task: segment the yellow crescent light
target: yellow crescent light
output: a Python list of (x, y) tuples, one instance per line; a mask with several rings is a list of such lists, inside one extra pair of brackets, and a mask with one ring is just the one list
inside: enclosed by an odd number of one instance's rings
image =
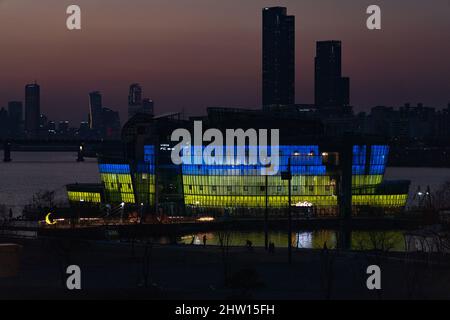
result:
[(51, 213), (52, 214), (51, 212), (47, 214), (45, 218), (45, 220), (46, 224), (51, 225), (53, 225), (57, 223), (56, 221), (52, 221), (50, 218)]

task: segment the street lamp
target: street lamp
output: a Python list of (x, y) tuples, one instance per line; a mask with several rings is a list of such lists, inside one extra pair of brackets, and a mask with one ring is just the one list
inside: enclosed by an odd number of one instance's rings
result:
[[(288, 159), (288, 164), (287, 171), (281, 173), (281, 176), (282, 180), (288, 180), (288, 263), (291, 264), (292, 262), (292, 224), (291, 203), (291, 182), (292, 178), (291, 167), (291, 156), (289, 156)], [(297, 155), (296, 153), (293, 155)]]
[(121, 209), (121, 213), (120, 220), (122, 224), (123, 222), (124, 208), (125, 204), (123, 201), (120, 205)]
[(269, 164), (268, 164), (264, 166), (265, 168), (265, 206), (264, 221), (264, 225), (265, 245), (265, 250), (268, 250), (269, 244), (268, 245), (269, 240), (268, 233), (268, 174), (267, 170), (272, 166)]

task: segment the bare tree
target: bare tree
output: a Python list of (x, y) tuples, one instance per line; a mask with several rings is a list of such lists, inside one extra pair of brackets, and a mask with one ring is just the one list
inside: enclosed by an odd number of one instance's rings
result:
[(321, 251), (320, 259), (321, 269), (320, 268), (321, 285), (324, 296), (324, 298), (328, 300), (331, 299), (332, 290), (334, 281), (334, 277), (335, 255), (335, 251), (331, 252), (327, 247), (326, 242), (325, 242), (322, 250)]
[(55, 191), (45, 190), (44, 191), (40, 191), (33, 195), (33, 198), (32, 203), (33, 207), (39, 209), (43, 208), (48, 209), (54, 207), (55, 203)]
[[(367, 261), (369, 265), (376, 265), (382, 268), (382, 265), (386, 257), (390, 251), (395, 248), (396, 238), (395, 233), (391, 232), (381, 231), (367, 231), (367, 237), (363, 234), (357, 241), (357, 248), (362, 251), (362, 255)], [(378, 299), (382, 299), (382, 290), (376, 290), (377, 295)]]
[(230, 252), (230, 248), (232, 240), (232, 234), (230, 230), (225, 226), (224, 228), (217, 233), (218, 237), (221, 254), (222, 262), (223, 266), (224, 284), (227, 285), (229, 284), (230, 272), (230, 258), (229, 260)]

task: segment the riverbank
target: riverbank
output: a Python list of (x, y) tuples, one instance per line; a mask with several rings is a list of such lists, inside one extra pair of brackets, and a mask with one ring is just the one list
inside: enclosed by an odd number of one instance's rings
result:
[[(150, 235), (155, 236), (172, 236), (174, 237), (190, 233), (215, 231), (218, 230), (232, 230), (239, 231), (264, 230), (264, 220), (260, 219), (238, 218), (240, 219), (231, 219), (209, 222), (154, 223), (132, 224), (123, 224), (87, 225), (77, 228), (70, 228), (69, 225), (65, 226), (59, 225), (47, 226), (37, 229), (39, 236), (48, 237), (65, 237), (95, 240), (103, 240), (112, 235), (122, 239), (139, 238), (145, 237)], [(386, 217), (364, 218), (354, 218), (345, 222), (341, 219), (337, 218), (331, 218), (292, 219), (292, 229), (317, 230), (321, 229), (340, 230), (345, 226), (345, 230), (410, 230), (418, 228), (424, 224), (421, 216), (406, 218), (392, 218)], [(268, 220), (268, 230), (287, 230), (288, 220), (284, 218), (278, 218)]]
[[(293, 264), (287, 264), (287, 249), (276, 248), (274, 253), (268, 253), (262, 248), (229, 247), (229, 256), (224, 260), (222, 248), (185, 245), (150, 245), (126, 243), (48, 240), (21, 240), (23, 248), (19, 273), (15, 278), (0, 279), (0, 299), (24, 298), (43, 299), (49, 298), (64, 299), (95, 299), (99, 298), (126, 299), (134, 298), (145, 299), (218, 299), (235, 298), (274, 299), (362, 299), (450, 298), (447, 281), (450, 277), (450, 259), (446, 256), (440, 260), (440, 264), (429, 264), (401, 253), (387, 254), (384, 260), (368, 253), (313, 250), (293, 250)], [(71, 264), (80, 266), (82, 273), (82, 290), (75, 292), (65, 289), (65, 267)], [(379, 264), (382, 271), (382, 291), (369, 291), (366, 286), (366, 267), (374, 263)], [(228, 286), (224, 285), (225, 274), (224, 264), (227, 264)], [(325, 279), (331, 279), (329, 288), (323, 283)], [(144, 283), (148, 274), (147, 289)]]

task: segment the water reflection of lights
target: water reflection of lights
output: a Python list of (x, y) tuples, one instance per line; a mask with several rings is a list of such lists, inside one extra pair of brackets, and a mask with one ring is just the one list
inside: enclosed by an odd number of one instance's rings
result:
[(206, 222), (210, 221), (214, 221), (216, 219), (213, 217), (200, 217), (202, 218), (198, 218), (197, 221), (201, 221), (203, 222), (207, 221)]
[(313, 248), (313, 233), (311, 232), (300, 232), (302, 233), (297, 233), (296, 237), (297, 241), (297, 248)]

